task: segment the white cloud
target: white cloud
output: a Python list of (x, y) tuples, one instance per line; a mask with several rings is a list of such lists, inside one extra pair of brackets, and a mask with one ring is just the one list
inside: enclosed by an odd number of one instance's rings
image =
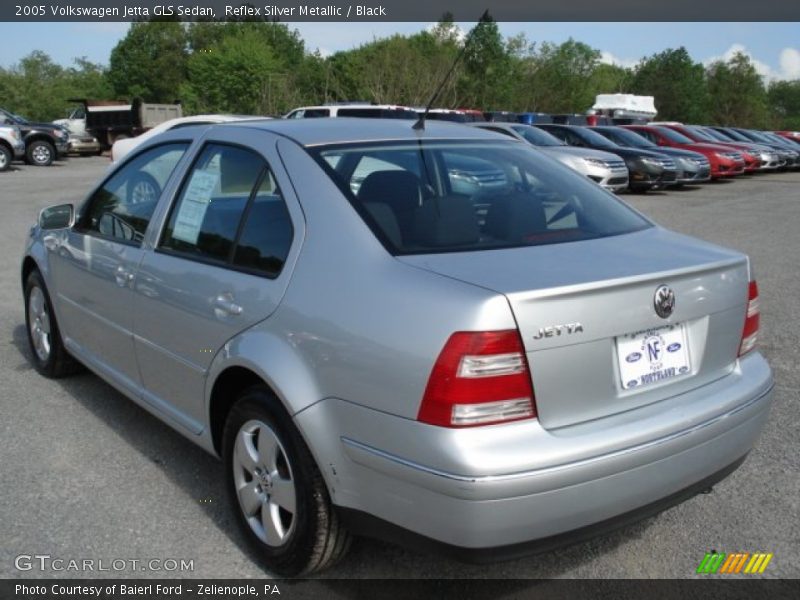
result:
[(703, 62), (707, 66), (716, 61), (727, 61), (734, 57), (737, 53), (741, 53), (749, 57), (757, 73), (764, 77), (765, 81), (795, 79), (800, 78), (800, 50), (789, 47), (785, 48), (780, 52), (779, 59), (779, 69), (776, 70), (766, 63), (754, 57), (747, 47), (740, 43), (734, 43), (720, 56), (710, 57)]
[(607, 64), (627, 68), (635, 67), (640, 61), (637, 59), (620, 58), (607, 51), (601, 51), (599, 62), (603, 64)]
[(796, 79), (800, 78), (800, 50), (793, 48), (784, 48), (781, 52), (779, 62), (782, 74), (784, 75), (783, 79)]

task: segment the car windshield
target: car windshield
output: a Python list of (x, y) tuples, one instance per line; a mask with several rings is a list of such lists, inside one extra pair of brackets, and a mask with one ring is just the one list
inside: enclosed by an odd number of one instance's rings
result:
[(690, 129), (692, 133), (702, 140), (712, 142), (717, 141), (703, 129), (699, 127), (691, 127)]
[(527, 141), (533, 145), (542, 147), (559, 146), (567, 146), (567, 144), (545, 131), (531, 126), (523, 125), (519, 125), (517, 126), (512, 126), (512, 129), (523, 137)]
[(12, 123), (22, 124), (26, 124), (27, 122), (25, 119), (19, 116), (2, 109), (0, 109), (0, 115), (5, 116), (6, 120)]
[(704, 131), (715, 140), (724, 142), (728, 142), (735, 141), (731, 137), (718, 131), (714, 129), (709, 128)]
[(595, 128), (598, 133), (608, 138), (619, 145), (632, 147), (647, 148), (657, 147), (657, 145), (638, 134), (632, 131), (620, 128)]
[(691, 144), (695, 143), (690, 139), (674, 130), (667, 127), (657, 127), (658, 132), (671, 141), (682, 144)]
[(726, 129), (725, 132), (732, 138), (736, 141), (748, 142), (753, 141), (748, 138), (736, 130), (732, 129)]
[(618, 144), (615, 143), (594, 131), (588, 128), (582, 127), (573, 127), (577, 134), (581, 138), (590, 145), (596, 147), (603, 147), (611, 149), (619, 148)]
[(651, 227), (649, 221), (587, 179), (514, 141), (426, 141), (362, 143), (321, 147), (309, 150), (346, 196), (358, 213), (388, 250), (395, 255), (474, 251), (570, 242), (623, 234)]

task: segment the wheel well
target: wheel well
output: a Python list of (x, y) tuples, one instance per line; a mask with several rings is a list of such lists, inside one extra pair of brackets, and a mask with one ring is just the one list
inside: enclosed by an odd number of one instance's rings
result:
[(9, 143), (2, 139), (0, 139), (0, 146), (4, 147), (12, 153), (12, 159), (13, 157), (13, 149), (11, 145)]
[(268, 385), (261, 377), (249, 369), (242, 367), (229, 367), (217, 377), (212, 390), (210, 402), (210, 424), (214, 449), (220, 456), (222, 451), (222, 436), (227, 416), (234, 403), (244, 390), (255, 385)]
[(31, 272), (39, 269), (34, 259), (29, 256), (26, 256), (23, 262), (22, 269), (22, 285), (24, 289), (27, 279)]
[(35, 134), (25, 139), (26, 146), (31, 143), (37, 141), (44, 141), (54, 146), (55, 144), (53, 139), (44, 134)]

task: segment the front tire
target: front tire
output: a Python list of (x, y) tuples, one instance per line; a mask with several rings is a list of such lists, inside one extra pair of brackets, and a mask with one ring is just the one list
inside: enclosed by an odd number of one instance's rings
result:
[(35, 270), (27, 278), (24, 292), (26, 313), (26, 329), (34, 366), (39, 373), (50, 378), (61, 378), (81, 371), (81, 365), (67, 351), (64, 347), (49, 295), (39, 272)]
[(350, 535), (341, 524), (333, 508), (324, 480), (300, 434), (278, 400), (266, 386), (256, 386), (246, 391), (233, 406), (226, 421), (223, 437), (223, 456), (228, 499), (237, 521), (248, 542), (261, 557), (266, 568), (277, 575), (290, 577), (309, 574), (331, 566), (345, 554), (350, 544)]
[(13, 157), (11, 152), (4, 144), (0, 144), (0, 172), (6, 171), (10, 168)]
[(50, 166), (55, 159), (56, 155), (55, 147), (49, 142), (42, 140), (37, 140), (29, 144), (26, 153), (28, 163), (35, 166)]

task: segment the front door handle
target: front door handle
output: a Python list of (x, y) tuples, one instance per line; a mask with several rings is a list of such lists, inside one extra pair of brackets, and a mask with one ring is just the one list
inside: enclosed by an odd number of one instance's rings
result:
[(226, 316), (236, 316), (242, 313), (242, 307), (234, 302), (232, 294), (228, 293), (217, 295), (214, 301), (214, 307), (215, 315), (219, 318), (223, 318)]
[(115, 278), (116, 282), (120, 287), (124, 287), (128, 285), (133, 281), (134, 277), (134, 273), (130, 271), (121, 265), (117, 267), (115, 274)]

